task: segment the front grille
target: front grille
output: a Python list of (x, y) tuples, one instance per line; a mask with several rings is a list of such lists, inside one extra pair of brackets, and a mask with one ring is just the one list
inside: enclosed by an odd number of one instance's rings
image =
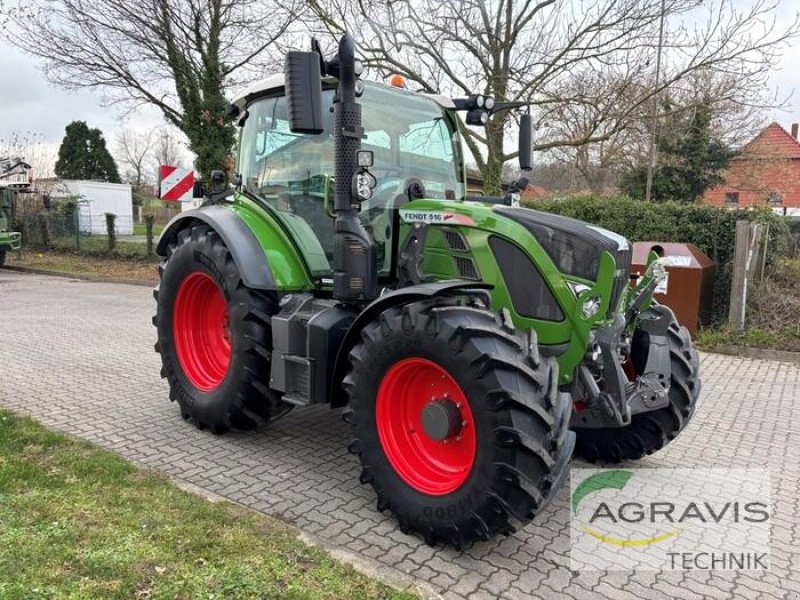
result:
[(629, 284), (629, 277), (631, 269), (632, 259), (632, 250), (629, 244), (627, 249), (617, 251), (616, 256), (616, 274), (612, 290), (611, 300), (609, 306), (608, 317), (610, 318), (615, 313), (622, 294), (625, 289)]
[(480, 279), (476, 266), (473, 260), (470, 258), (458, 256), (454, 256), (453, 260), (460, 277), (467, 279)]

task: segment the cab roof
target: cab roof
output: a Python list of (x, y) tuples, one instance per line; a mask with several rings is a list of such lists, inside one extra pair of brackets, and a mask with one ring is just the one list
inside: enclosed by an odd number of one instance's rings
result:
[[(265, 95), (271, 92), (283, 90), (285, 81), (284, 74), (280, 73), (271, 75), (248, 86), (239, 91), (233, 98), (232, 103), (240, 109), (244, 109), (247, 103), (257, 96)], [(367, 83), (390, 88), (398, 92), (412, 94), (419, 94), (430, 98), (442, 107), (451, 109), (455, 108), (453, 101), (448, 97), (436, 94), (420, 93), (411, 91), (407, 89), (390, 86), (378, 82), (368, 81)], [(331, 83), (337, 82), (334, 78), (327, 77), (322, 80)]]

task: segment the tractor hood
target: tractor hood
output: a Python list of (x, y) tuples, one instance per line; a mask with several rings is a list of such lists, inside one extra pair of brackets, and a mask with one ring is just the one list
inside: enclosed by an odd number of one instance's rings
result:
[(615, 257), (618, 269), (623, 269), (627, 278), (631, 263), (631, 244), (626, 238), (600, 227), (567, 217), (525, 208), (511, 207), (494, 207), (495, 212), (522, 225), (534, 236), (562, 273), (592, 281), (597, 279), (600, 257), (605, 250)]

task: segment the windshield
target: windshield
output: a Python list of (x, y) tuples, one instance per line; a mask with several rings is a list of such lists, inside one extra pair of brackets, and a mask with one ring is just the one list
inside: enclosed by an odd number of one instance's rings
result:
[[(362, 125), (365, 131), (362, 148), (374, 152), (374, 167), (370, 169), (378, 181), (372, 199), (362, 204), (361, 218), (377, 243), (380, 273), (388, 273), (392, 218), (391, 213), (412, 177), (423, 181), (426, 198), (463, 199), (462, 162), (458, 132), (453, 122), (433, 100), (424, 96), (367, 82), (362, 98)], [(317, 255), (321, 253), (332, 262), (334, 238), (332, 213), (334, 164), (333, 115), (328, 109), (333, 106), (333, 90), (324, 90), (323, 95), (324, 132), (318, 135), (290, 133), (285, 96), (261, 98), (248, 106), (248, 115), (241, 133), (239, 157), (239, 170), (247, 190), (268, 201), (290, 227), (295, 238), (302, 237), (301, 248), (313, 270), (325, 270)], [(315, 240), (307, 240), (312, 231)]]

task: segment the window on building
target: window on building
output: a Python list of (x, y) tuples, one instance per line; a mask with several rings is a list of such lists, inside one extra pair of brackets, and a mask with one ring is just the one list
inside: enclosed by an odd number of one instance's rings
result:
[(782, 193), (775, 191), (769, 193), (768, 198), (768, 202), (773, 205), (782, 204)]
[(734, 204), (738, 204), (739, 200), (739, 192), (726, 192), (725, 196), (725, 200), (726, 204), (732, 205)]

